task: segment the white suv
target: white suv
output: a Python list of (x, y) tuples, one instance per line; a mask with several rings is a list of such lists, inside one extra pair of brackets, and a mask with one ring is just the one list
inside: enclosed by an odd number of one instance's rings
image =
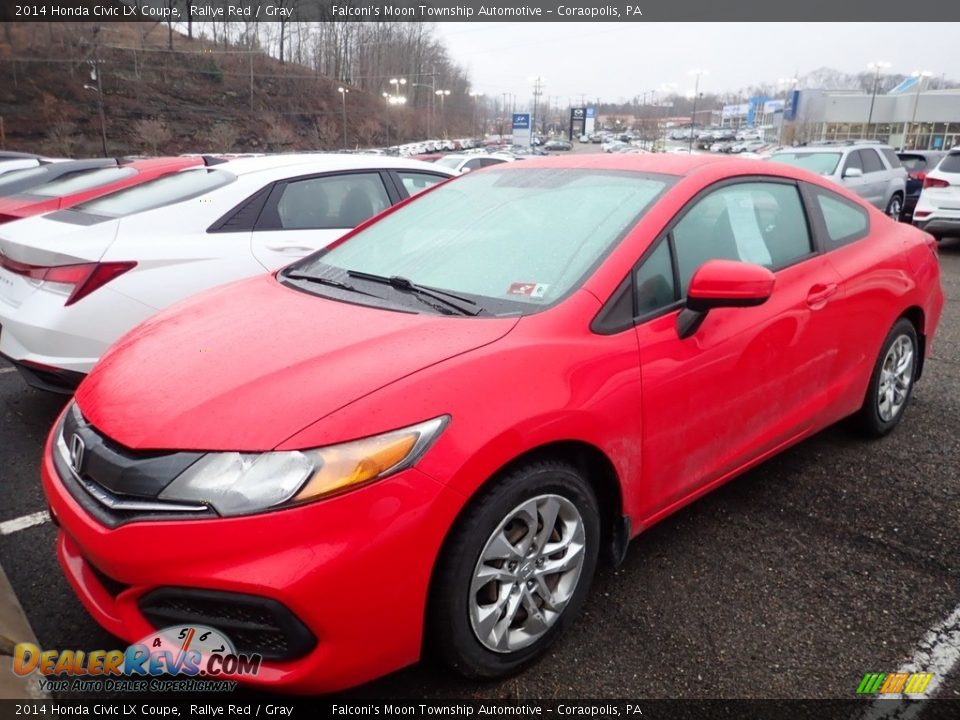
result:
[(941, 160), (934, 170), (928, 172), (924, 181), (923, 188), (914, 211), (913, 221), (916, 226), (940, 239), (945, 236), (960, 236), (960, 149), (954, 149)]

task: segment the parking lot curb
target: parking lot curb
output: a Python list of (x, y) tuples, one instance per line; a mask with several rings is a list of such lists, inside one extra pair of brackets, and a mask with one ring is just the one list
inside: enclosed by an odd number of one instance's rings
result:
[(16, 644), (23, 642), (37, 643), (37, 639), (5, 573), (0, 565), (0, 699), (44, 699), (48, 697), (40, 688), (35, 674), (24, 678), (13, 674), (12, 655)]

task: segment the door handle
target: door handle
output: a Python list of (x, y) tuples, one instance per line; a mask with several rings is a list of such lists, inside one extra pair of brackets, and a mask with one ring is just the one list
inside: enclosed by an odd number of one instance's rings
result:
[(815, 309), (823, 306), (838, 290), (838, 285), (835, 283), (817, 284), (810, 288), (806, 300), (808, 306)]
[(292, 253), (297, 252), (308, 253), (312, 252), (316, 249), (314, 247), (302, 245), (296, 245), (279, 244), (275, 245), (267, 245), (268, 249), (279, 252)]

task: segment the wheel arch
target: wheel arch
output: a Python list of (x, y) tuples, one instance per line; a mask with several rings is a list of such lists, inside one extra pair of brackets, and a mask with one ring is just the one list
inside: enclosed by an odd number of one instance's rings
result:
[[(606, 453), (595, 445), (581, 440), (559, 440), (548, 442), (528, 449), (506, 462), (489, 475), (487, 479), (477, 487), (465, 501), (448, 528), (432, 566), (424, 610), (423, 633), (428, 633), (430, 607), (433, 602), (433, 590), (436, 584), (436, 576), (442, 558), (448, 547), (455, 529), (471, 506), (491, 484), (524, 464), (546, 459), (567, 461), (581, 471), (595, 493), (601, 514), (601, 539), (600, 556), (613, 565), (619, 565), (622, 561), (631, 536), (629, 519), (623, 515), (623, 499), (622, 486), (614, 465)], [(423, 647), (429, 645), (425, 636)]]
[(920, 378), (923, 370), (926, 351), (925, 314), (921, 307), (914, 305), (909, 307), (897, 317), (897, 321), (904, 318), (910, 321), (916, 331), (919, 345), (917, 368), (915, 376), (916, 380)]

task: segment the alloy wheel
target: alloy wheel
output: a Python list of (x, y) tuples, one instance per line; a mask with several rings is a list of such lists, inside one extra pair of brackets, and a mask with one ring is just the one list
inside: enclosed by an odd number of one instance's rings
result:
[(877, 407), (879, 416), (884, 422), (888, 422), (900, 413), (904, 405), (913, 379), (914, 365), (914, 348), (913, 343), (907, 335), (899, 335), (891, 345), (884, 358), (880, 372), (880, 379), (878, 385)]
[(546, 494), (525, 501), (510, 511), (486, 541), (472, 576), (469, 598), (470, 625), (475, 635), (484, 647), (497, 653), (509, 653), (529, 646), (536, 642), (557, 622), (576, 590), (584, 563), (586, 534), (583, 519), (575, 505), (562, 495)]

